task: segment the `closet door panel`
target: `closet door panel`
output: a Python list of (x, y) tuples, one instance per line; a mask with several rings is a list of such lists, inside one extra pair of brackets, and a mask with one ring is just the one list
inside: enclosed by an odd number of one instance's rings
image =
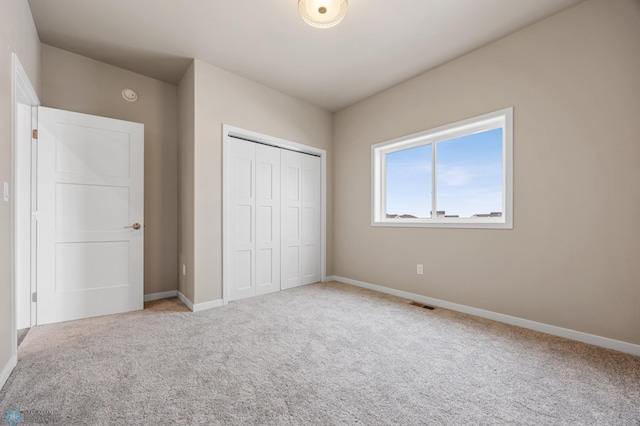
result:
[(229, 273), (229, 282), (230, 300), (237, 300), (255, 295), (255, 252), (256, 194), (255, 157), (256, 145), (247, 141), (237, 140), (232, 144), (231, 167), (231, 177), (232, 181), (230, 198), (232, 207), (228, 225), (231, 230)]
[(281, 268), (281, 285), (283, 289), (295, 287), (302, 284), (301, 270), (302, 266), (302, 238), (301, 234), (302, 216), (302, 158), (304, 154), (283, 150), (281, 150), (281, 173), (282, 177), (281, 186), (282, 193), (281, 208), (281, 233), (282, 237), (281, 246), (282, 257)]
[(281, 239), (280, 235), (281, 185), (281, 154), (279, 149), (262, 145), (256, 145), (256, 209), (257, 213), (256, 224), (256, 295), (264, 294), (280, 290), (280, 249)]
[(321, 163), (319, 157), (308, 155), (302, 155), (302, 216), (301, 220), (302, 228), (302, 284), (309, 284), (321, 281), (320, 261), (321, 229), (320, 223), (321, 219), (321, 199), (320, 192), (321, 184), (320, 180), (321, 170)]

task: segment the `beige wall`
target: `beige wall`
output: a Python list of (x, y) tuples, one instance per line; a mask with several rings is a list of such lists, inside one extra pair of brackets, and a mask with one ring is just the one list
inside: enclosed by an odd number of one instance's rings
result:
[[(328, 168), (332, 163), (332, 115), (309, 104), (247, 80), (200, 61), (195, 60), (195, 140), (193, 169), (183, 169), (180, 173), (183, 180), (188, 181), (188, 175), (193, 174), (194, 184), (194, 196), (193, 208), (194, 226), (193, 234), (194, 258), (188, 262), (194, 265), (194, 304), (222, 299), (222, 123), (324, 149), (328, 151)], [(328, 247), (331, 247), (332, 223), (328, 222)], [(328, 189), (328, 199), (332, 196), (331, 176), (329, 176)], [(190, 242), (191, 235), (181, 235), (183, 242)], [(328, 273), (332, 272), (332, 263), (328, 261)], [(333, 208), (329, 202), (328, 212)]]
[[(20, 0), (1, 0), (0, 5), (0, 186), (6, 181), (13, 189), (13, 178), (12, 161), (13, 157), (12, 142), (12, 98), (13, 76), (12, 52), (17, 54), (36, 92), (40, 96), (40, 43), (27, 1)], [(0, 373), (9, 364), (14, 346), (12, 325), (13, 309), (12, 302), (12, 263), (11, 259), (12, 229), (11, 223), (12, 211), (12, 203), (0, 200)]]
[[(334, 270), (336, 275), (640, 345), (640, 225), (640, 27), (640, 2), (636, 0), (590, 0), (350, 107), (334, 115), (334, 143), (335, 217)], [(514, 230), (417, 229), (377, 228), (370, 227), (371, 190), (370, 147), (376, 143), (510, 106), (515, 107), (514, 162)], [(417, 263), (424, 263), (425, 274), (419, 277), (415, 272)]]
[(194, 300), (194, 199), (194, 107), (194, 86), (195, 66), (193, 61), (185, 73), (178, 87), (178, 106), (179, 138), (178, 161), (180, 174), (178, 178), (179, 184), (179, 240), (178, 244), (179, 264), (180, 270), (185, 264), (187, 275), (180, 272), (179, 291), (190, 300)]
[[(177, 246), (177, 167), (177, 119), (177, 87), (160, 81), (47, 45), (42, 45), (42, 105), (50, 107), (142, 123), (145, 127), (145, 192), (144, 196), (145, 210), (145, 241), (144, 292), (148, 294), (178, 289)], [(126, 102), (120, 93), (126, 86), (138, 91), (139, 99), (136, 103)]]

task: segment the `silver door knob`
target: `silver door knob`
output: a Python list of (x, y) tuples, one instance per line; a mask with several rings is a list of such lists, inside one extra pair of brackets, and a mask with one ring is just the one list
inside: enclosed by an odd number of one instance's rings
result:
[(130, 226), (126, 226), (123, 228), (132, 228), (136, 230), (141, 228), (141, 224), (139, 223), (134, 223), (134, 224)]

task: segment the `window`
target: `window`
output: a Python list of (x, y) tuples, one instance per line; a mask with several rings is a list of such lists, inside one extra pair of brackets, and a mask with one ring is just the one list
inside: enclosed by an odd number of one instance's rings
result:
[(498, 111), (375, 145), (372, 149), (373, 182), (372, 226), (401, 226), (483, 228), (512, 228), (512, 216), (513, 108)]

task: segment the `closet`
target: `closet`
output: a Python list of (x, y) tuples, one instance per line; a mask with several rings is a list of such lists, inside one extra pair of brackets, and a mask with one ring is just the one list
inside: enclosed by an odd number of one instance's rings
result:
[(225, 255), (227, 302), (321, 281), (321, 167), (321, 161), (319, 156), (229, 136), (225, 158), (228, 163), (225, 178), (229, 180), (225, 183), (227, 210)]

